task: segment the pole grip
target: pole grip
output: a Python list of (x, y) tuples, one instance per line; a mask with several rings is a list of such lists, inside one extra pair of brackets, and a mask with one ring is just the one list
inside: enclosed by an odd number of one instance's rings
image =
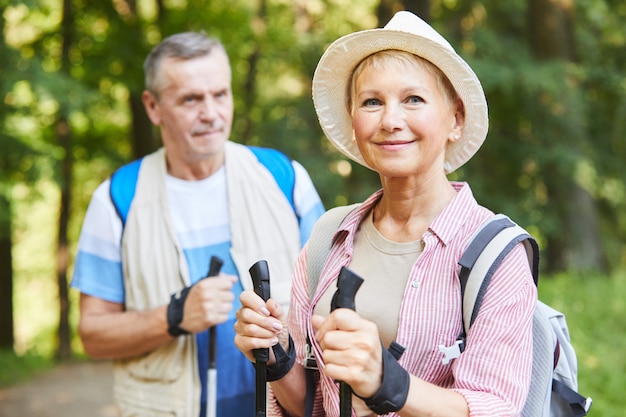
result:
[[(269, 268), (266, 260), (260, 260), (253, 265), (249, 270), (253, 283), (254, 292), (261, 297), (266, 302), (270, 297), (270, 283)], [(254, 349), (254, 356), (257, 361), (267, 362), (269, 359), (269, 349), (266, 348)]]
[(210, 260), (209, 271), (207, 277), (214, 277), (218, 275), (223, 265), (223, 262), (220, 258), (216, 256), (212, 256)]
[(253, 265), (249, 270), (252, 278), (254, 290), (256, 294), (260, 296), (266, 302), (270, 297), (270, 280), (268, 264), (266, 260), (260, 260)]
[[(337, 280), (337, 290), (333, 296), (331, 302), (331, 312), (338, 308), (347, 308), (355, 311), (355, 300), (356, 294), (363, 282), (363, 279), (346, 267), (342, 267)], [(352, 413), (352, 388), (346, 383), (339, 380), (340, 388), (340, 417), (349, 417)]]
[(355, 311), (355, 300), (356, 294), (363, 282), (363, 279), (346, 267), (342, 267), (337, 280), (337, 289), (331, 301), (331, 312), (338, 308), (347, 308)]
[[(256, 374), (256, 408), (255, 417), (266, 417), (266, 403), (267, 399), (266, 384), (266, 364), (269, 359), (269, 348), (260, 348), (254, 350)], [(265, 260), (260, 260), (253, 265), (249, 270), (253, 283), (253, 287), (256, 294), (266, 301), (270, 298), (270, 280), (268, 264)]]

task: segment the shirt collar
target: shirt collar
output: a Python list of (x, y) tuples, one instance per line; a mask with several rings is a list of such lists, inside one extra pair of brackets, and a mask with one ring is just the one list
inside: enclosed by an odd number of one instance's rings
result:
[[(457, 233), (461, 230), (463, 225), (467, 222), (474, 209), (478, 206), (470, 187), (466, 182), (451, 182), (452, 187), (456, 190), (456, 194), (453, 198), (437, 217), (434, 219), (424, 237), (429, 234), (437, 236), (441, 241), (445, 245), (449, 244)], [(352, 246), (351, 242), (361, 222), (383, 194), (382, 188), (373, 194), (366, 200), (349, 213), (344, 220), (333, 237), (333, 244), (345, 239), (349, 241), (349, 246)]]
[(468, 184), (464, 182), (451, 182), (451, 184), (457, 192), (453, 198), (437, 217), (432, 222), (429, 230), (441, 240), (444, 245), (448, 245), (464, 226), (478, 205)]

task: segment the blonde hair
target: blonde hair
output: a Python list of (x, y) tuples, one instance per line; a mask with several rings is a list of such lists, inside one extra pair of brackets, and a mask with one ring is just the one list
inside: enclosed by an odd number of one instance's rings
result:
[(421, 57), (411, 53), (399, 50), (383, 50), (368, 56), (361, 61), (355, 68), (347, 85), (348, 91), (346, 95), (348, 102), (346, 103), (349, 114), (352, 114), (353, 107), (356, 96), (356, 83), (359, 76), (367, 69), (373, 69), (388, 68), (391, 66), (405, 66), (416, 65), (432, 74), (435, 77), (438, 88), (443, 93), (445, 98), (449, 105), (453, 106), (457, 103), (461, 103), (463, 109), (462, 101), (446, 75), (435, 65), (429, 61)]

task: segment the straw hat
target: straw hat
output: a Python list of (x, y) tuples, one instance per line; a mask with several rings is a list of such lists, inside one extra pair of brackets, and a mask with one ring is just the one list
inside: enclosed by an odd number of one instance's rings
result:
[(486, 99), (479, 79), (466, 62), (457, 54), (449, 43), (429, 25), (417, 16), (407, 11), (402, 11), (395, 14), (385, 27), (357, 32), (342, 37), (331, 44), (320, 59), (314, 75), (312, 88), (314, 105), (323, 131), (336, 148), (351, 159), (363, 165), (367, 166), (357, 146), (353, 141), (352, 118), (347, 107), (349, 90), (349, 82), (354, 68), (367, 56), (383, 50), (401, 50), (417, 55), (433, 63), (448, 77), (464, 104), (465, 110), (465, 125), (460, 139), (448, 146), (444, 168), (446, 173), (452, 172), (469, 160), (476, 152), (485, 140), (488, 128), (488, 113)]

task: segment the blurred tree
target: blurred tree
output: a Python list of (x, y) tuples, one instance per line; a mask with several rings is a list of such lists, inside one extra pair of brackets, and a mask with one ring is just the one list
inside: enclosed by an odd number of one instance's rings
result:
[[(143, 80), (142, 64), (145, 54), (136, 53), (126, 55), (123, 59), (125, 69), (124, 76), (129, 77), (122, 81), (129, 89), (128, 102), (131, 115), (131, 131), (133, 158), (140, 158), (150, 153), (158, 148), (159, 142), (155, 136), (151, 123), (144, 109), (142, 100)], [(120, 33), (127, 38), (134, 39), (131, 50), (138, 52), (146, 49), (146, 43), (142, 19), (139, 13), (137, 1), (132, 0), (125, 2), (120, 2), (115, 9), (117, 13), (117, 23), (120, 27)], [(162, 2), (157, 2), (156, 7), (157, 21), (163, 21), (165, 17), (165, 10)]]
[(430, 22), (431, 13), (430, 12), (431, 7), (430, 0), (408, 0), (404, 1), (396, 0), (380, 0), (376, 12), (378, 18), (379, 26), (380, 27), (384, 26), (393, 16), (397, 12), (403, 10), (407, 10), (412, 12), (420, 17), (427, 22)]
[[(470, 179), (476, 196), (488, 207), (509, 214), (539, 238), (546, 260), (541, 264), (549, 270), (601, 270), (619, 265), (615, 260), (609, 266), (607, 252), (618, 253), (623, 244), (624, 227), (619, 231), (603, 221), (597, 210), (623, 206), (624, 173), (615, 169), (618, 160), (625, 157), (622, 147), (610, 141), (609, 129), (617, 137), (626, 135), (623, 123), (619, 124), (619, 102), (623, 103), (624, 82), (618, 82), (620, 69), (615, 62), (620, 53), (605, 55), (598, 50), (613, 46), (597, 33), (612, 33), (611, 42), (624, 48), (624, 35), (614, 36), (617, 22), (624, 22), (626, 15), (624, 6), (607, 9), (600, 0), (580, 1), (584, 7), (574, 15), (572, 2), (550, 2), (556, 9), (527, 2), (505, 2), (457, 3), (455, 8), (437, 8), (436, 20), (446, 21), (451, 13), (461, 15), (459, 36), (453, 42), (478, 73), (486, 92), (490, 109), (490, 129), (487, 141), (473, 159), (451, 177)], [(612, 187), (604, 186), (605, 178)], [(599, 101), (604, 111), (599, 113)]]
[[(591, 195), (576, 178), (576, 168), (585, 157), (589, 139), (585, 110), (580, 104), (583, 100), (579, 77), (568, 76), (564, 65), (563, 78), (552, 80), (559, 88), (559, 95), (544, 94), (536, 96), (536, 106), (548, 117), (566, 121), (550, 128), (536, 131), (540, 145), (544, 150), (566, 147), (566, 152), (554, 151), (553, 158), (543, 161), (541, 168), (549, 202), (561, 233), (549, 234), (544, 252), (547, 256), (547, 265), (552, 272), (571, 268), (585, 271), (596, 270), (607, 272), (607, 263), (603, 255), (601, 235), (596, 204)], [(540, 62), (578, 63), (575, 33), (574, 2), (556, 2), (548, 0), (528, 0), (528, 22), (529, 36), (534, 57)]]
[[(55, 128), (57, 144), (62, 151), (62, 157), (60, 162), (59, 183), (61, 196), (60, 200), (57, 243), (57, 282), (59, 293), (59, 323), (57, 332), (58, 342), (56, 357), (60, 360), (68, 360), (71, 356), (71, 342), (69, 320), (70, 309), (67, 274), (69, 265), (68, 225), (70, 216), (70, 207), (72, 183), (73, 159), (73, 145), (72, 130), (69, 122), (70, 112), (68, 103), (63, 99), (59, 98), (59, 107)], [(73, 41), (74, 21), (72, 0), (63, 0), (61, 23), (61, 53), (60, 74), (70, 78), (70, 53)]]
[(14, 232), (13, 223), (14, 217), (12, 196), (16, 184), (20, 183), (31, 184), (39, 175), (39, 167), (33, 163), (42, 154), (33, 141), (27, 141), (22, 138), (20, 128), (24, 119), (31, 111), (28, 100), (21, 100), (16, 91), (23, 89), (27, 91), (27, 86), (23, 81), (24, 76), (29, 74), (29, 66), (18, 51), (7, 44), (5, 36), (6, 22), (5, 15), (10, 5), (3, 3), (0, 7), (0, 74), (0, 147), (2, 151), (0, 155), (0, 348), (14, 349), (14, 314), (13, 310), (14, 284), (13, 256)]
[[(11, 203), (9, 195), (10, 186), (8, 182), (6, 166), (8, 162), (5, 156), (0, 156), (0, 203), (0, 348), (12, 349), (14, 341), (13, 310), (13, 285), (12, 252)], [(4, 126), (8, 111), (4, 98), (8, 92), (8, 86), (4, 83), (7, 64), (13, 62), (10, 51), (7, 47), (4, 40), (4, 12), (7, 6), (0, 6), (0, 60), (5, 64), (0, 67), (0, 127), (0, 142), (4, 151), (1, 155), (6, 155), (10, 139), (5, 133)]]
[(11, 220), (10, 213), (11, 208), (9, 199), (4, 194), (0, 194), (0, 297), (0, 349), (13, 349), (14, 339), (13, 312), (13, 281), (12, 258)]

